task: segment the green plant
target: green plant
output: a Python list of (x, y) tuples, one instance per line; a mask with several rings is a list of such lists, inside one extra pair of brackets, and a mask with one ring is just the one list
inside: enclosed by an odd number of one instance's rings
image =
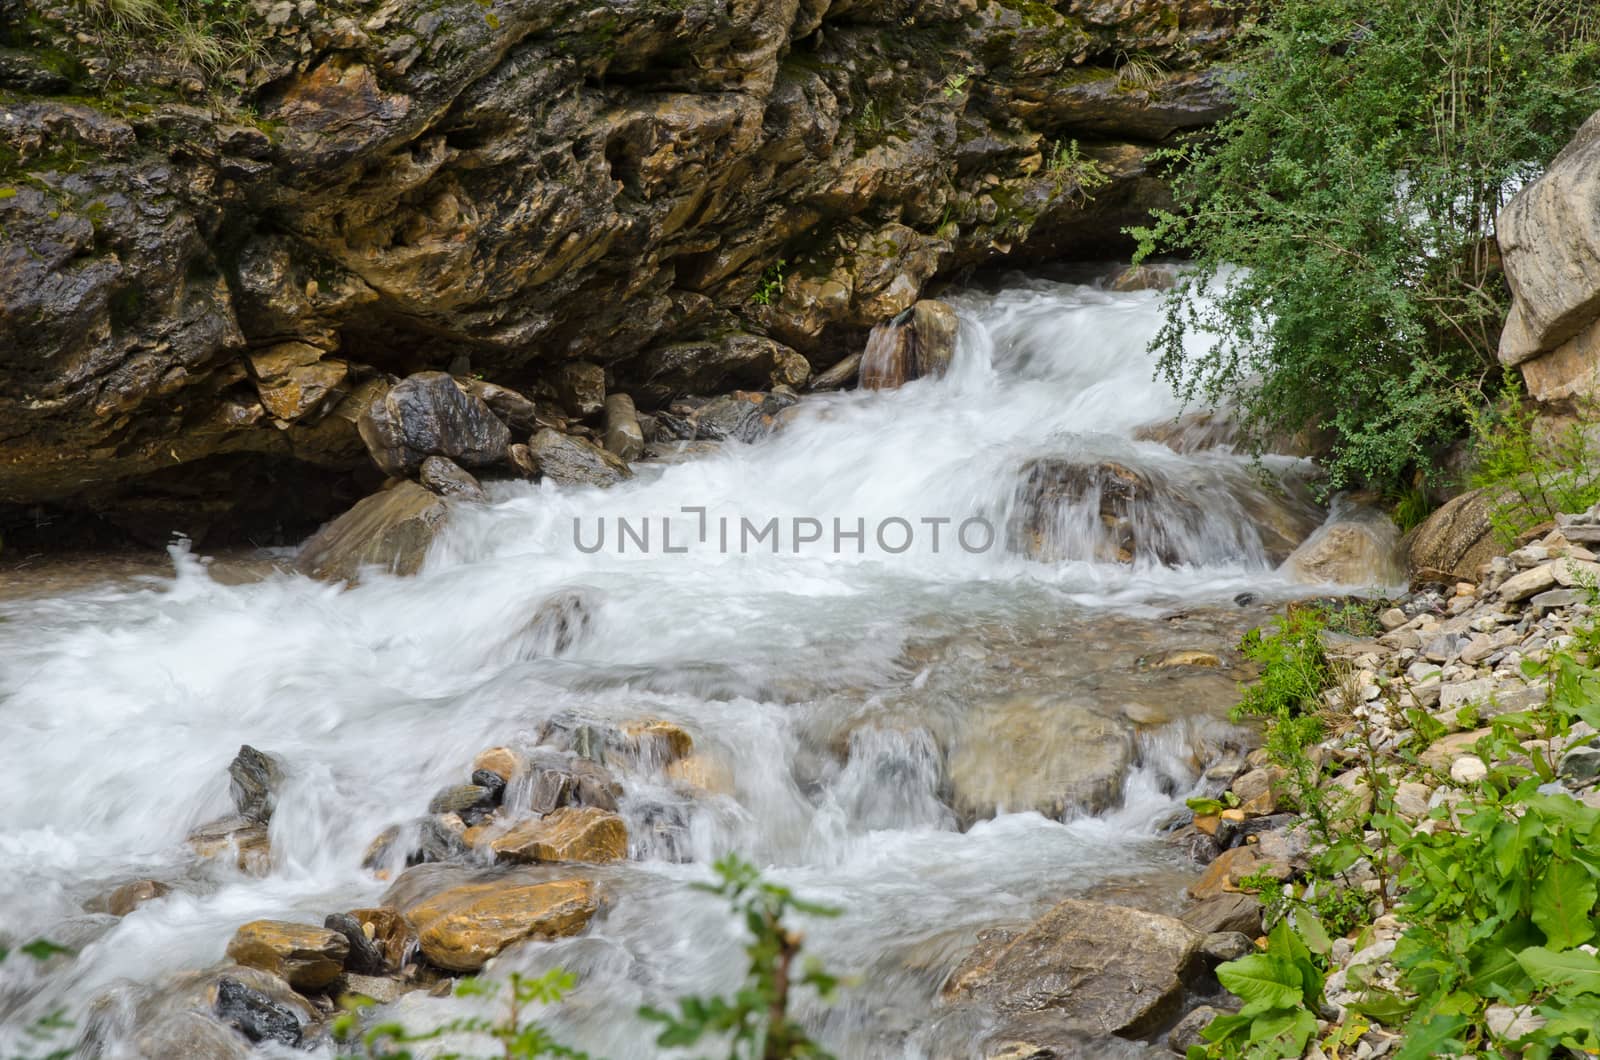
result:
[(1117, 88), (1126, 91), (1152, 92), (1168, 75), (1167, 67), (1159, 59), (1144, 53), (1133, 53), (1119, 52), (1115, 68)]
[[(1221, 984), (1245, 1003), (1239, 1012), (1218, 1017), (1201, 1033), (1208, 1045), (1189, 1047), (1188, 1060), (1242, 1057), (1258, 1060), (1300, 1057), (1317, 1031), (1317, 1014), (1323, 1002), (1325, 962), (1314, 954), (1307, 942), (1284, 918), (1269, 932), (1265, 951), (1219, 965), (1216, 974)], [(1318, 924), (1311, 933), (1322, 943), (1328, 940)], [(1308, 925), (1315, 923), (1309, 918), (1303, 918)]]
[(1553, 436), (1541, 436), (1539, 413), (1524, 401), (1523, 392), (1514, 370), (1506, 371), (1498, 401), (1491, 408), (1468, 407), (1476, 465), (1470, 484), (1483, 489), (1495, 499), (1490, 511), (1491, 522), (1503, 544), (1512, 546), (1523, 533), (1563, 512), (1583, 511), (1600, 501), (1600, 466), (1595, 466), (1589, 434), (1598, 426), (1592, 408), (1580, 405), (1578, 417)]
[[(498, 1021), (469, 1016), (452, 1020), (423, 1032), (410, 1032), (399, 1022), (385, 1022), (363, 1029), (360, 1014), (372, 1004), (365, 999), (354, 999), (332, 1023), (333, 1038), (343, 1047), (353, 1047), (357, 1052), (340, 1052), (341, 1060), (412, 1060), (414, 1055), (407, 1046), (435, 1041), (451, 1035), (478, 1035), (493, 1039), (500, 1044), (504, 1060), (533, 1060), (540, 1057), (561, 1057), (579, 1060), (587, 1055), (559, 1044), (538, 1022), (526, 1018), (525, 1009), (532, 1004), (555, 1004), (576, 984), (576, 977), (560, 969), (553, 969), (539, 977), (526, 977), (514, 972), (505, 986), (507, 1013)], [(482, 978), (464, 978), (455, 985), (455, 997), (494, 997), (501, 993), (501, 985)], [(446, 1054), (462, 1060), (461, 1053)]]
[(192, 70), (212, 93), (220, 92), (225, 75), (264, 62), (266, 45), (256, 26), (247, 0), (79, 0), (81, 7), (97, 27), (102, 42), (115, 58), (126, 60), (137, 52), (153, 54)]
[(840, 911), (797, 899), (789, 889), (763, 880), (754, 866), (731, 854), (713, 865), (719, 879), (715, 884), (696, 885), (701, 889), (726, 898), (744, 920), (752, 938), (746, 948), (750, 966), (745, 984), (732, 998), (682, 998), (675, 1013), (647, 1007), (640, 1010), (644, 1018), (664, 1024), (656, 1043), (663, 1048), (691, 1046), (707, 1035), (727, 1036), (730, 1041), (730, 1060), (790, 1060), (803, 1057), (824, 1060), (829, 1056), (789, 1015), (790, 991), (796, 983), (811, 987), (824, 999), (830, 997), (840, 981), (812, 962), (807, 964), (796, 979), (794, 963), (801, 950), (801, 937), (782, 922), (789, 912), (830, 918)]
[(784, 269), (787, 263), (784, 259), (778, 259), (765, 269), (755, 291), (751, 297), (751, 303), (762, 306), (771, 306), (783, 295), (785, 279)]
[(1045, 168), (1054, 181), (1058, 195), (1066, 194), (1076, 196), (1080, 203), (1092, 201), (1091, 191), (1109, 183), (1111, 178), (1097, 161), (1084, 156), (1076, 139), (1057, 142), (1047, 153), (1045, 159)]
[[(6, 1060), (66, 1060), (79, 1054), (76, 1046), (58, 1047), (62, 1037), (71, 1033), (74, 1024), (65, 1017), (65, 1010), (57, 1008), (32, 1021), (21, 1033), (32, 1043), (29, 1053), (7, 1057)], [(37, 961), (43, 961), (60, 954), (72, 954), (71, 949), (40, 937), (20, 946), (15, 950)], [(0, 944), (0, 963), (4, 962), (12, 951)], [(38, 1048), (46, 1051), (36, 1054), (31, 1053), (31, 1048)]]
[(1509, 194), (1555, 154), (1599, 102), (1600, 49), (1596, 43), (1597, 0), (1273, 0), (1237, 54), (1236, 109), (1209, 137), (1166, 153), (1175, 174), (1176, 208), (1137, 230), (1139, 260), (1158, 252), (1192, 255), (1197, 263), (1169, 295), (1164, 325), (1153, 342), (1162, 373), (1186, 398), (1237, 402), (1248, 438), (1260, 449), (1276, 435), (1318, 426), (1333, 438), (1327, 466), (1333, 488), (1364, 481), (1394, 492), (1438, 471), (1438, 457), (1465, 429), (1458, 393), (1474, 391), (1496, 366), (1498, 335), (1509, 299), (1495, 244), (1495, 216)]
[(942, 95), (947, 99), (952, 99), (962, 94), (969, 85), (971, 81), (973, 71), (969, 69), (965, 72), (952, 73), (946, 77), (941, 86)]

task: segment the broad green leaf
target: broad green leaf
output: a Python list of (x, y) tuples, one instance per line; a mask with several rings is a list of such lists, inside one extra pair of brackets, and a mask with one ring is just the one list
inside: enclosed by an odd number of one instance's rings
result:
[(1461, 1044), (1455, 1038), (1456, 1034), (1465, 1028), (1468, 1022), (1465, 1017), (1458, 1015), (1420, 1015), (1409, 1021), (1404, 1029), (1401, 1049), (1395, 1056), (1395, 1060), (1434, 1060), (1438, 1056), (1449, 1055), (1445, 1046)]
[(1533, 920), (1545, 933), (1551, 948), (1559, 950), (1569, 949), (1585, 942), (1595, 934), (1591, 917), (1597, 898), (1596, 883), (1584, 867), (1569, 861), (1554, 861), (1548, 867), (1533, 892)]
[(1542, 986), (1566, 989), (1579, 994), (1600, 994), (1600, 958), (1579, 950), (1555, 952), (1543, 947), (1530, 947), (1517, 955), (1517, 960), (1535, 982)]
[(1311, 910), (1304, 906), (1297, 906), (1292, 914), (1296, 929), (1310, 951), (1320, 955), (1327, 955), (1331, 950), (1331, 941), (1321, 922)]
[(1299, 1007), (1302, 1002), (1302, 984), (1300, 971), (1291, 961), (1267, 954), (1255, 954), (1218, 966), (1216, 975), (1224, 987), (1246, 1002), (1267, 1002), (1273, 1007), (1291, 1009)]
[(1261, 1016), (1254, 1020), (1250, 1028), (1251, 1054), (1257, 1056), (1274, 1056), (1282, 1058), (1299, 1058), (1304, 1051), (1307, 1042), (1317, 1029), (1316, 1017), (1307, 1009), (1302, 1008), (1293, 1011)]

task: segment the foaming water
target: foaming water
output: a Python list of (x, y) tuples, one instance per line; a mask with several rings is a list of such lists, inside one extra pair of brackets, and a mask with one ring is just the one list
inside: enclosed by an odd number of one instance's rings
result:
[[(945, 758), (987, 701), (1053, 682), (1093, 703), (1107, 667), (1134, 668), (1137, 643), (1083, 647), (1106, 620), (1148, 620), (1170, 609), (1222, 606), (1243, 589), (1270, 598), (1300, 591), (1279, 576), (1264, 522), (1277, 502), (1245, 460), (1223, 449), (1183, 455), (1137, 434), (1181, 412), (1143, 351), (1158, 321), (1159, 295), (1020, 279), (1001, 292), (957, 295), (962, 337), (950, 374), (893, 390), (808, 397), (770, 438), (679, 463), (641, 465), (635, 480), (607, 491), (500, 483), (489, 506), (457, 514), (420, 575), (339, 589), (282, 573), (227, 586), (179, 547), (173, 577), (0, 605), (0, 942), (44, 935), (79, 949), (69, 962), (0, 965), (0, 1022), (14, 1025), (63, 1003), (81, 1020), (97, 996), (136, 1000), (171, 974), (215, 962), (238, 924), (261, 917), (307, 920), (376, 902), (386, 886), (359, 867), (366, 843), (385, 826), (414, 817), (487, 746), (534, 742), (543, 722), (566, 713), (603, 723), (659, 716), (689, 729), (718, 782), (694, 793), (647, 769), (622, 778), (636, 860), (597, 873), (612, 901), (584, 937), (512, 950), (493, 969), (570, 967), (584, 984), (554, 1018), (573, 1042), (601, 1055), (651, 1056), (649, 1027), (618, 1014), (688, 992), (731, 988), (739, 975), (740, 927), (690, 886), (722, 852), (740, 851), (807, 896), (845, 909), (841, 919), (807, 925), (808, 948), (861, 980), (835, 1007), (803, 1009), (841, 1056), (958, 1056), (982, 1026), (939, 1009), (937, 989), (983, 927), (1025, 921), (1057, 897), (1178, 870), (1158, 832), (1202, 768), (1184, 718), (1146, 727), (1115, 808), (1053, 821), (1021, 806), (963, 829), (950, 804)], [(230, 811), (225, 768), (242, 742), (278, 755), (287, 775), (271, 825), (272, 871), (263, 880), (193, 858), (183, 839), (194, 826)], [(1132, 535), (1131, 563), (1107, 561), (1106, 484), (1081, 490), (1060, 467), (1121, 467), (1143, 490), (1116, 533)], [(1012, 550), (1028, 512), (1020, 486), (1040, 460), (1054, 461), (1047, 563)], [(170, 882), (173, 892), (119, 920), (83, 908), (117, 884), (143, 876)], [(395, 1007), (405, 1018), (436, 1019), (462, 1003), (411, 996)], [(995, 531), (989, 548), (963, 548), (956, 531), (967, 520)], [(740, 529), (774, 521), (777, 543), (741, 544)], [(617, 520), (650, 528), (650, 548), (618, 536)], [(583, 618), (552, 624), (553, 596)], [(1266, 462), (1286, 482), (1299, 466), (1287, 457)], [(132, 1049), (111, 1019), (111, 1055)], [(863, 723), (887, 712), (916, 724)]]

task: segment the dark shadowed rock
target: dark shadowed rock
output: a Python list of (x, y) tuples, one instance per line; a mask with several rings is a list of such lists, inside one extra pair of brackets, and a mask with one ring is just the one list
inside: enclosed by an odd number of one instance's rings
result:
[(537, 412), (536, 404), (524, 395), (510, 388), (476, 378), (466, 378), (456, 377), (457, 384), (470, 395), (482, 402), (503, 422), (514, 431), (526, 433), (534, 429)]
[(563, 485), (593, 486), (606, 487), (632, 477), (632, 472), (623, 461), (611, 453), (583, 439), (559, 433), (547, 428), (535, 434), (529, 445), (532, 457), (542, 477)]
[(230, 977), (222, 977), (217, 982), (214, 1010), (218, 1019), (241, 1033), (253, 1043), (274, 1042), (293, 1047), (301, 1045), (303, 1031), (299, 1019), (290, 1008)]
[(946, 999), (971, 999), (1007, 1013), (1057, 1011), (1092, 1033), (1139, 1037), (1153, 1033), (1177, 1014), (1186, 980), (1195, 972), (1202, 935), (1176, 919), (1118, 906), (1071, 899), (1063, 901), (1021, 934), (1003, 944), (981, 948), (951, 975), (943, 990)]
[(582, 419), (597, 415), (604, 409), (606, 393), (604, 368), (589, 362), (572, 362), (561, 366), (556, 373), (555, 382), (557, 393), (565, 409), (572, 415)]
[(409, 376), (373, 400), (361, 417), (358, 429), (374, 461), (387, 475), (406, 476), (418, 470), (429, 455), (444, 456), (465, 467), (483, 467), (503, 460), (511, 440), (510, 431), (482, 400), (466, 392), (445, 372), (424, 372)]
[(325, 917), (324, 927), (341, 935), (346, 939), (349, 949), (344, 963), (347, 970), (362, 975), (384, 975), (390, 969), (381, 945), (366, 934), (360, 921), (354, 915), (336, 912)]
[(776, 427), (778, 414), (796, 403), (797, 397), (780, 392), (768, 393), (737, 391), (732, 394), (715, 398), (699, 408), (691, 417), (696, 437), (711, 440), (733, 440), (750, 443), (766, 436)]
[(311, 991), (326, 987), (341, 973), (350, 946), (342, 934), (335, 931), (286, 921), (258, 920), (241, 926), (228, 945), (227, 953), (230, 958), (242, 965), (259, 969), (281, 977), (296, 989)]
[(449, 510), (444, 500), (419, 484), (407, 482), (363, 499), (343, 515), (323, 527), (303, 545), (294, 562), (297, 570), (322, 580), (356, 582), (363, 567), (375, 567), (392, 574), (409, 575), (418, 572), (435, 537), (447, 520)]

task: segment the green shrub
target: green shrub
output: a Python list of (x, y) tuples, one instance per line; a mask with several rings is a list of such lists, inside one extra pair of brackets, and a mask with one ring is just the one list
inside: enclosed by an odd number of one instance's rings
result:
[[(1457, 389), (1476, 390), (1491, 369), (1509, 297), (1494, 244), (1494, 218), (1509, 194), (1557, 152), (1597, 104), (1596, 0), (1272, 0), (1237, 61), (1236, 110), (1209, 139), (1174, 150), (1176, 208), (1135, 232), (1141, 257), (1161, 251), (1193, 255), (1198, 265), (1169, 296), (1165, 324), (1153, 343), (1164, 374), (1187, 398), (1236, 399), (1253, 442), (1315, 426), (1331, 431), (1330, 481), (1335, 488), (1366, 481), (1395, 493), (1434, 468), (1438, 455), (1464, 428)], [(1184, 349), (1193, 339), (1206, 347), (1193, 356)]]
[(1514, 372), (1506, 372), (1499, 400), (1492, 408), (1469, 408), (1476, 464), (1470, 482), (1496, 499), (1490, 510), (1490, 519), (1501, 542), (1510, 547), (1527, 531), (1554, 518), (1558, 513), (1583, 511), (1600, 501), (1600, 468), (1594, 463), (1589, 435), (1597, 425), (1591, 408), (1580, 408), (1578, 417), (1553, 436), (1539, 434), (1539, 414), (1525, 402), (1522, 389)]

